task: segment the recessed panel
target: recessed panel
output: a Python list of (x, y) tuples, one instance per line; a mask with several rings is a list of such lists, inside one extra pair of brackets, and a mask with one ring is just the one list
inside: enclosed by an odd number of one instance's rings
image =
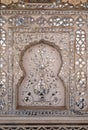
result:
[(66, 94), (64, 82), (62, 80), (59, 75), (63, 63), (62, 58), (60, 52), (60, 50), (58, 46), (50, 45), (47, 43), (43, 41), (42, 41), (38, 44), (33, 45), (35, 46), (30, 46), (25, 49), (21, 55), (21, 68), (23, 68), (25, 74), (23, 79), (21, 81), (17, 89), (18, 89), (18, 106), (27, 107), (36, 106), (40, 108), (47, 107), (65, 107), (65, 92)]

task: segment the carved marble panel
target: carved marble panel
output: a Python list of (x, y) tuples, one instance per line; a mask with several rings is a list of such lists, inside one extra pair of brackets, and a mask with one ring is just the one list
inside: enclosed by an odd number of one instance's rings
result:
[[(19, 105), (26, 106), (30, 106), (29, 108), (30, 110), (31, 106), (36, 106), (40, 108), (43, 107), (41, 108), (51, 109), (50, 106), (54, 107), (55, 106), (60, 106), (66, 109), (68, 109), (66, 107), (69, 102), (66, 100), (69, 100), (69, 96), (66, 96), (66, 91), (69, 91), (68, 80), (69, 78), (69, 68), (68, 67), (69, 63), (69, 59), (65, 58), (67, 57), (65, 56), (62, 57), (62, 54), (69, 55), (68, 51), (69, 51), (69, 39), (65, 42), (65, 39), (63, 38), (67, 37), (69, 38), (69, 31), (67, 29), (67, 35), (66, 33), (62, 33), (57, 30), (59, 34), (58, 33), (56, 37), (53, 32), (49, 34), (47, 33), (43, 35), (39, 33), (36, 34), (36, 37), (34, 32), (31, 36), (29, 32), (25, 33), (24, 31), (25, 31), (23, 28), (23, 34), (20, 33), (21, 30), (20, 29), (18, 34), (18, 32), (14, 32), (14, 35), (15, 43), (13, 47), (15, 51), (12, 53), (14, 53), (13, 70), (17, 70), (16, 73), (15, 72), (13, 76), (14, 78), (13, 88), (17, 89), (13, 91), (19, 91), (17, 99), (17, 101), (19, 97), (18, 107)], [(28, 37), (26, 40), (19, 41), (19, 39), (23, 38), (23, 36)], [(31, 100), (31, 102), (27, 102), (28, 98), (32, 99)], [(66, 74), (65, 76), (64, 75), (63, 76), (64, 71), (67, 71)], [(63, 40), (62, 45), (60, 44), (61, 40), (62, 38)], [(27, 60), (26, 59), (26, 55), (28, 55), (27, 58), (28, 56), (29, 61)], [(28, 92), (32, 94), (32, 95), (27, 94), (28, 90), (31, 90)], [(32, 55), (30, 52), (30, 56), (27, 54), (29, 53), (31, 49)], [(17, 74), (19, 71), (18, 80), (17, 79)], [(65, 43), (68, 47), (68, 48), (65, 48)], [(51, 51), (46, 49), (51, 48)], [(51, 39), (53, 36), (54, 36), (54, 38), (55, 39)], [(28, 39), (31, 39), (30, 42), (26, 42), (30, 40)], [(10, 30), (11, 32), (9, 33), (12, 33), (12, 29)], [(38, 41), (35, 41), (37, 37)], [(68, 77), (68, 78), (64, 79), (64, 77)], [(32, 89), (34, 85), (34, 89), (32, 91)], [(62, 88), (60, 88), (58, 89), (57, 86)], [(41, 40), (41, 36), (42, 38), (44, 40)], [(67, 62), (68, 62), (66, 65), (64, 64)], [(62, 102), (59, 104), (60, 100)], [(47, 36), (48, 34), (48, 38), (47, 40)], [(38, 47), (36, 47), (37, 45), (38, 43)], [(18, 53), (19, 51), (19, 55), (17, 55)], [(46, 88), (45, 90), (45, 86), (47, 86)], [(41, 85), (46, 84), (43, 86)], [(23, 75), (20, 74), (24, 73), (23, 74)], [(54, 102), (55, 100), (56, 102), (56, 103)], [(51, 103), (52, 101), (53, 105)], [(26, 67), (29, 66), (28, 68)], [(26, 68), (27, 70), (24, 69)], [(23, 85), (23, 90), (22, 88)], [(30, 89), (28, 88), (31, 87)], [(34, 51), (33, 49), (34, 47)], [(56, 59), (56, 63), (55, 61)], [(43, 69), (42, 67), (43, 65)], [(24, 81), (25, 79), (25, 83)], [(57, 98), (57, 102), (56, 100)]]
[[(4, 121), (7, 122), (26, 122), (35, 123), (41, 122), (45, 123), (54, 121), (54, 123), (61, 122), (69, 122), (88, 123), (88, 61), (88, 10), (81, 11), (69, 10), (62, 11), (58, 10), (42, 10), (44, 9), (36, 10), (20, 10), (2, 9), (1, 12), (2, 16), (0, 16), (0, 78), (0, 122)], [(49, 128), (51, 130), (54, 128), (57, 129), (63, 130), (76, 129), (72, 126), (70, 129), (69, 125), (62, 129), (59, 126), (55, 127), (53, 126)], [(36, 127), (36, 130), (48, 130), (48, 127), (48, 126), (41, 127)], [(77, 130), (87, 130), (87, 126), (82, 127), (78, 125)], [(23, 130), (26, 129), (26, 125), (24, 125)], [(6, 129), (3, 125), (1, 128)], [(31, 124), (32, 129), (34, 128)], [(16, 128), (17, 130), (20, 126)]]

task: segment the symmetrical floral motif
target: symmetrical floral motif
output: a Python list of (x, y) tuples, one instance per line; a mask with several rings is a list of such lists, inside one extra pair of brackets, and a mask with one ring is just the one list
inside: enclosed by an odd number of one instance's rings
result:
[(30, 27), (30, 24), (34, 24), (35, 22), (34, 18), (32, 17), (25, 17), (27, 16), (23, 17), (17, 17), (19, 16), (15, 17), (10, 17), (9, 19), (9, 23), (16, 26), (28, 26), (29, 25)]
[(85, 23), (86, 22), (84, 18), (80, 16), (80, 18), (79, 16), (76, 20), (76, 24), (80, 27), (82, 27)]
[(36, 19), (36, 23), (42, 26), (44, 26), (47, 22), (46, 18), (42, 17), (40, 17)]
[(40, 25), (43, 26), (45, 25), (59, 27), (60, 26), (64, 27), (73, 26), (74, 24), (74, 19), (71, 17), (69, 17), (65, 16), (67, 17), (63, 17), (53, 16), (48, 18), (42, 17), (34, 18), (33, 16), (31, 17), (22, 17), (24, 16), (20, 17), (16, 16), (18, 17), (10, 17), (9, 19), (9, 23), (13, 25), (14, 27), (14, 25), (17, 26), (23, 26), (21, 25), (26, 26), (30, 26), (32, 24), (38, 24), (40, 27)]
[[(40, 50), (39, 52), (38, 49), (37, 44), (36, 44), (35, 48), (37, 48), (34, 52), (36, 52), (36, 55), (32, 56), (31, 55), (29, 56), (31, 57), (27, 58), (31, 60), (27, 60), (30, 65), (31, 69), (32, 69), (33, 66), (33, 70), (27, 72), (30, 72), (26, 83), (27, 84), (23, 85), (27, 87), (20, 87), (20, 91), (18, 92), (22, 93), (20, 95), (19, 93), (21, 101), (23, 102), (24, 99), (26, 105), (31, 104), (31, 102), (29, 102), (28, 98), (30, 98), (32, 102), (32, 107), (35, 103), (36, 106), (41, 105), (42, 108), (42, 105), (47, 106), (47, 105), (50, 106), (51, 104), (52, 108), (54, 106), (62, 106), (61, 103), (59, 104), (56, 102), (54, 103), (59, 95), (63, 92), (62, 96), (60, 96), (64, 100), (63, 96), (64, 97), (65, 96), (64, 91), (60, 92), (58, 96), (58, 86), (59, 87), (55, 82), (62, 81), (57, 77), (57, 73), (55, 77), (55, 74), (56, 70), (51, 72), (51, 70), (58, 68), (56, 67), (54, 69), (54, 62), (51, 61), (56, 59), (54, 57), (54, 56), (51, 57), (52, 54), (54, 54), (54, 53), (51, 48), (51, 52), (53, 53), (48, 54), (49, 53), (47, 50), (47, 46), (44, 47), (45, 53), (47, 55), (44, 55), (42, 59), (40, 56), (42, 55), (43, 51), (42, 46), (39, 46)], [(17, 73), (14, 73), (14, 82), (18, 83), (19, 82), (15, 79), (20, 79), (20, 72), (21, 72), (19, 68), (19, 63), (19, 57), (18, 53), (19, 54), (21, 50), (24, 50), (25, 46), (28, 46), (29, 41), (29, 39), (31, 43), (37, 39), (39, 41), (41, 40), (41, 36), (45, 41), (47, 40), (48, 45), (50, 40), (50, 42), (53, 42), (53, 46), (57, 46), (58, 44), (58, 49), (60, 45), (60, 49), (61, 48), (63, 53), (66, 54), (63, 56), (64, 62), (63, 60), (63, 65), (60, 72), (60, 77), (62, 77), (63, 79), (62, 83), (64, 80), (67, 87), (67, 82), (69, 78), (68, 74), (68, 63), (65, 55), (67, 55), (68, 55), (68, 51), (65, 50), (68, 50), (68, 41), (69, 43), (67, 36), (68, 38), (68, 33), (66, 34), (63, 33), (62, 36), (60, 33), (59, 35), (59, 30), (57, 30), (58, 34), (57, 36), (54, 36), (53, 31), (57, 32), (56, 31), (56, 28), (55, 30), (53, 29), (44, 30), (36, 28), (38, 29), (34, 30), (36, 31), (39, 32), (35, 35), (36, 32), (34, 33), (32, 32), (31, 31), (32, 28), (31, 28), (27, 30), (22, 29), (24, 30), (23, 31), (21, 30), (18, 31), (14, 30), (12, 31), (15, 31), (14, 36), (14, 42), (15, 40), (14, 48), (15, 52), (13, 53), (18, 54), (14, 56), (15, 61), (13, 63), (14, 67), (17, 71), (16, 71)], [(43, 60), (44, 57), (44, 62), (45, 61), (43, 66), (47, 66), (45, 67), (47, 68), (43, 67), (43, 68), (46, 73), (44, 83), (45, 81), (44, 85), (45, 83), (47, 87), (48, 93), (43, 93), (43, 89), (39, 89), (41, 90), (41, 94), (39, 90), (35, 89), (37, 93), (34, 93), (32, 88), (34, 88), (30, 86), (34, 86), (38, 88), (41, 88), (39, 84), (43, 82), (42, 78), (42, 74), (40, 77), (41, 80), (39, 80), (38, 76), (41, 71), (42, 73), (41, 67), (41, 62), (42, 64), (44, 63), (40, 61)], [(50, 99), (51, 101), (52, 99), (52, 103), (48, 105)], [(30, 92), (31, 92), (32, 98), (31, 97), (28, 92)], [(38, 33), (42, 31), (44, 34), (43, 36), (42, 33)], [(17, 76), (18, 71), (18, 68), (19, 70), (19, 75)], [(58, 65), (59, 64), (58, 67), (59, 67), (60, 64), (57, 60)], [(63, 85), (62, 84), (61, 90), (63, 89)], [(66, 42), (65, 43), (65, 38), (67, 38)], [(30, 91), (29, 91), (29, 87), (31, 87)], [(24, 94), (22, 96), (23, 90), (24, 92)], [(31, 61), (33, 65), (31, 66)], [(37, 104), (36, 102), (33, 102), (37, 100)], [(59, 43), (62, 41), (62, 44)], [(40, 101), (42, 100), (45, 100), (41, 102)], [(26, 68), (28, 68), (27, 66), (26, 64)], [(64, 76), (64, 72), (65, 70), (65, 74)], [(39, 83), (38, 85), (38, 81), (40, 81)], [(52, 97), (52, 93), (53, 91), (53, 95)], [(15, 88), (16, 86), (12, 87)], [(26, 61), (24, 62), (28, 63)], [(67, 62), (67, 64), (64, 63)], [(64, 78), (66, 77), (68, 77), (68, 78)], [(20, 85), (21, 84), (17, 85), (20, 86)], [(23, 104), (22, 102), (21, 106)], [(29, 109), (31, 107), (30, 105)], [(23, 33), (20, 32), (22, 31)], [(48, 38), (47, 36), (48, 33)], [(51, 91), (50, 89), (51, 86)], [(54, 91), (53, 89), (54, 86)], [(32, 33), (32, 35), (30, 34)], [(56, 45), (54, 45), (55, 43)], [(25, 57), (24, 59), (26, 59)], [(35, 81), (36, 79), (36, 83)], [(46, 59), (45, 57), (46, 56)], [(59, 59), (59, 56), (58, 57)], [(50, 63), (52, 64), (49, 64)], [(43, 75), (44, 77), (44, 74)], [(56, 80), (57, 79), (59, 80)], [(37, 85), (34, 85), (35, 84)], [(45, 92), (45, 89), (44, 91)], [(44, 99), (43, 98), (44, 96)], [(64, 105), (63, 106), (64, 108)]]
[(53, 26), (64, 26), (65, 27), (69, 26), (73, 26), (74, 22), (74, 19), (71, 17), (63, 17), (61, 18), (57, 16), (49, 18), (49, 24)]
[[(65, 87), (62, 80), (61, 80), (59, 76), (57, 76), (59, 72), (58, 73), (58, 69), (60, 72), (61, 65), (62, 67), (62, 62), (58, 46), (56, 50), (54, 46), (53, 47), (47, 44), (46, 45), (44, 41), (41, 41), (40, 44), (33, 46), (35, 47), (30, 47), (24, 54), (22, 60), (24, 61), (20, 64), (23, 64), (24, 70), (25, 68), (26, 75), (20, 85), (19, 92), (19, 104), (22, 106), (30, 106), (28, 107), (35, 106), (55, 106), (60, 106), (64, 107), (65, 105), (65, 100), (64, 102), (65, 96)], [(31, 53), (30, 51), (31, 49)], [(26, 59), (28, 60), (25, 60)]]
[(77, 54), (82, 55), (80, 54), (84, 54), (86, 49), (85, 38), (85, 34), (84, 30), (78, 30), (76, 33), (76, 50)]

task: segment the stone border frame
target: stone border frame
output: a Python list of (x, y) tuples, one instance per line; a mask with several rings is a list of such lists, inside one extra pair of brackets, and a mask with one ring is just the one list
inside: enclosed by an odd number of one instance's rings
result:
[[(2, 125), (6, 127), (9, 126), (11, 128), (12, 125), (13, 127), (17, 125), (23, 126), (22, 125), (22, 124), (26, 126), (28, 125), (30, 126), (32, 124), (37, 126), (40, 125), (41, 121), (42, 123), (42, 125), (45, 126), (45, 121), (46, 123), (48, 122), (50, 123), (46, 125), (53, 126), (57, 126), (61, 125), (61, 127), (65, 126), (63, 127), (66, 128), (66, 126), (70, 126), (74, 127), (77, 126), (77, 128), (82, 129), (82, 128), (87, 129), (88, 129), (88, 117), (81, 117), (77, 118), (79, 117), (73, 117), (77, 119), (75, 120), (74, 120), (71, 118), (70, 117), (64, 120), (64, 118), (62, 118), (59, 120), (56, 118), (51, 119), (49, 116), (49, 120), (47, 117), (48, 120), (47, 120), (44, 118), (40, 118), (40, 120), (35, 120), (35, 118), (29, 119), (25, 117), (20, 118), (8, 117), (0, 117), (0, 127), (2, 127)], [(12, 13), (11, 9), (10, 11), (8, 10), (4, 10), (1, 12), (3, 12), (5, 16), (5, 12), (7, 16), (9, 12), (10, 15)], [(80, 15), (84, 14), (87, 14), (88, 11), (86, 9), (86, 12), (81, 10), (79, 13), (79, 15), (82, 14)], [(21, 14), (20, 12), (18, 13), (18, 11), (15, 12), (14, 10), (13, 13), (16, 14), (17, 12), (17, 14)], [(73, 11), (76, 13), (79, 11)], [(88, 14), (87, 16), (87, 22), (88, 20)], [(29, 10), (29, 14), (31, 14), (30, 12)], [(71, 14), (70, 10), (69, 13)], [(87, 33), (88, 35), (88, 30)], [(88, 37), (87, 40), (88, 42)], [(30, 121), (30, 125), (29, 123)], [(66, 13), (67, 15), (67, 12)], [(88, 48), (87, 49), (88, 51)]]
[[(41, 108), (43, 107), (35, 107), (38, 108), (37, 110), (33, 107), (28, 108), (30, 107), (26, 108), (28, 107), (24, 107), (20, 108), (22, 107), (21, 106), (17, 107), (18, 106), (16, 102), (16, 105), (15, 105), (17, 109), (18, 110), (22, 110), (22, 109), (23, 108), (23, 110), (26, 110), (27, 110), (28, 113), (30, 113), (30, 110), (34, 109), (32, 110), (35, 111), (35, 114), (38, 109), (38, 111), (41, 110), (39, 111), (44, 110), (44, 111), (47, 110), (45, 111), (49, 110), (49, 112), (55, 110), (61, 110), (62, 106), (61, 108), (59, 107), (54, 108), (53, 105), (51, 109), (50, 107), (45, 108), (47, 107), (44, 108), (43, 106), (44, 109)], [(30, 45), (25, 45), (24, 49), (23, 49), (21, 54), (20, 53), (20, 58), (21, 60), (21, 56), (23, 52), (26, 48), (26, 47), (31, 46), (31, 44), (35, 45), (36, 43), (40, 43), (42, 41), (47, 44), (51, 44), (51, 46), (58, 46), (53, 44), (55, 42), (48, 41), (41, 39), (39, 42), (34, 40), (33, 42), (30, 42)], [(62, 28), (63, 29), (60, 28), (58, 29), (57, 29), (56, 33), (60, 32), (58, 33), (62, 34), (60, 33), (68, 33), (69, 37), (69, 40), (68, 45), (70, 45), (71, 39), (70, 39), (72, 31), (73, 33), (73, 28), (70, 28), (65, 30)], [(70, 102), (69, 104), (70, 96), (71, 95), (66, 95), (68, 93), (65, 93), (66, 96), (66, 107), (63, 107), (62, 111), (60, 112), (66, 111), (64, 112), (68, 111), (68, 110), (70, 107)], [(13, 44), (14, 44), (13, 40), (13, 36), (16, 30), (17, 33), (19, 29), (17, 26), (17, 28), (13, 27), (9, 27), (9, 28), (11, 31), (12, 35), (12, 40), (11, 39), (11, 38), (9, 38), (11, 42), (12, 41)], [(24, 79), (23, 78), (22, 76), (22, 79), (20, 79), (17, 85), (18, 87), (20, 83), (20, 80)], [(34, 31), (34, 30), (30, 31), (28, 32), (30, 33), (34, 33)], [(67, 91), (67, 92), (71, 90), (68, 89), (70, 89), (68, 86)], [(39, 30), (42, 30), (38, 28), (35, 29), (39, 29), (36, 31), (35, 32), (37, 32)], [(50, 32), (48, 33), (54, 33), (53, 30)], [(16, 100), (17, 102), (17, 98), (16, 96)], [(26, 29), (24, 28), (23, 28), (24, 30)], [(45, 29), (44, 32), (45, 34)], [(59, 46), (58, 47), (59, 49)], [(21, 64), (20, 65), (21, 67)], [(29, 109), (29, 112), (28, 110)]]
[(75, 123), (76, 124), (72, 123), (68, 124), (70, 123), (58, 123), (60, 124), (56, 123), (57, 124), (51, 123), (53, 124), (45, 123), (43, 124), (39, 122), (38, 124), (32, 123), (25, 123), (27, 124), (23, 123), (10, 123), (6, 124), (8, 123), (3, 124), (5, 123), (0, 124), (0, 129), (3, 130), (11, 129), (18, 130), (22, 129), (23, 130), (30, 130), (28, 129), (35, 130), (33, 129), (40, 130), (74, 130), (72, 129), (76, 130), (74, 129), (79, 130), (88, 130), (88, 123), (83, 123), (81, 124), (77, 123), (79, 124)]
[(70, 10), (74, 9), (73, 10), (75, 9), (76, 10), (80, 9), (78, 10), (84, 10), (88, 9), (88, 2), (86, 1), (82, 3), (81, 0), (77, 3), (73, 1), (74, 2), (70, 2), (67, 0), (63, 1), (51, 0), (51, 2), (28, 2), (28, 0), (24, 0), (20, 2), (20, 0), (19, 1), (14, 3), (15, 2), (10, 3), (12, 2), (8, 2), (6, 5), (4, 1), (4, 5), (3, 2), (0, 4), (0, 9), (20, 9), (18, 8), (23, 9), (32, 9), (30, 8), (35, 9), (36, 8), (41, 9), (39, 8), (44, 9), (56, 9), (63, 10), (63, 9), (67, 10), (71, 9)]

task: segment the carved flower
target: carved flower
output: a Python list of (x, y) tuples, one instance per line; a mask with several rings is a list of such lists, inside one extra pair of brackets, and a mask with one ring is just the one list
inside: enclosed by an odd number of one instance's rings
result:
[(19, 1), (17, 0), (1, 0), (1, 3), (8, 5), (12, 3), (13, 1), (15, 3)]
[(61, 1), (65, 3), (66, 2), (67, 2), (71, 4), (76, 5), (83, 3), (86, 3), (88, 0), (63, 0)]

